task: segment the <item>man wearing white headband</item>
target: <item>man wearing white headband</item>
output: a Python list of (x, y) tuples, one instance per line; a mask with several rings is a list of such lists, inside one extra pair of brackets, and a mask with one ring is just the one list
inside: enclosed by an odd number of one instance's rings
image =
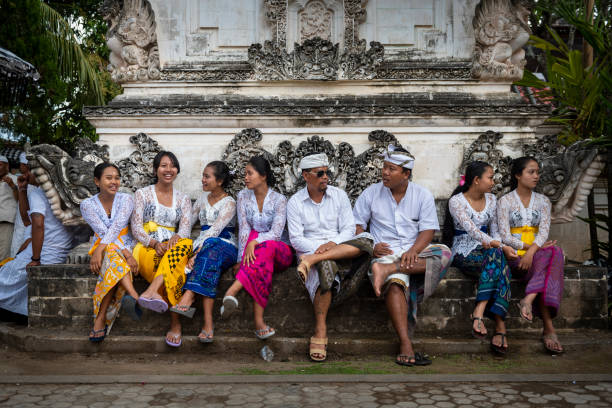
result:
[(310, 358), (315, 361), (322, 361), (326, 359), (327, 331), (326, 320), (328, 309), (354, 294), (367, 273), (372, 252), (372, 239), (355, 236), (355, 223), (349, 198), (343, 190), (327, 184), (331, 177), (328, 157), (322, 153), (305, 156), (298, 164), (307, 186), (292, 196), (287, 205), (287, 222), (290, 240), (299, 258), (298, 273), (305, 284), (313, 303), (316, 325), (314, 334), (310, 341)]
[[(27, 228), (25, 224), (30, 225), (29, 218), (26, 207), (23, 212), (19, 203), (18, 204), (14, 222), (14, 227), (12, 241), (10, 251), (10, 257), (14, 258), (24, 243), (31, 236), (30, 228)], [(23, 175), (29, 172), (28, 160), (27, 160), (25, 152), (21, 152), (19, 156), (19, 172)], [(28, 203), (26, 199), (24, 203)], [(26, 223), (23, 222), (25, 218)]]
[(6, 156), (0, 154), (0, 262), (10, 256), (15, 217), (17, 210), (18, 193), (16, 177), (9, 172), (9, 161)]
[(417, 303), (430, 296), (445, 273), (450, 263), (451, 251), (445, 245), (431, 245), (434, 233), (439, 227), (434, 197), (428, 190), (410, 181), (415, 159), (404, 149), (390, 145), (383, 153), (382, 181), (370, 186), (362, 192), (355, 203), (354, 214), (358, 234), (368, 229), (374, 239), (373, 261), (371, 271), (369, 275), (376, 295), (384, 295), (387, 308), (395, 329), (400, 339), (400, 351), (395, 360), (397, 364), (408, 366), (432, 364), (426, 355), (414, 352), (410, 338), (413, 332), (416, 321), (416, 311)]

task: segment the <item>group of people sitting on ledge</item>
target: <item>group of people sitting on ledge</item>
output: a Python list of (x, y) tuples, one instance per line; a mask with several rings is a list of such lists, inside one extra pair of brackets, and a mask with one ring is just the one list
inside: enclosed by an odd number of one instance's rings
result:
[[(227, 164), (219, 160), (208, 163), (202, 172), (202, 193), (192, 206), (189, 197), (172, 186), (181, 169), (175, 154), (162, 150), (153, 160), (155, 183), (136, 191), (134, 196), (120, 192), (120, 170), (110, 162), (97, 165), (93, 176), (100, 193), (81, 202), (81, 214), (95, 233), (90, 251), (92, 271), (99, 276), (93, 297), (94, 322), (88, 339), (97, 343), (107, 336), (119, 310), (138, 321), (144, 308), (160, 313), (170, 311), (170, 327), (164, 340), (170, 347), (182, 346), (181, 315), (192, 319), (199, 294), (202, 300), (204, 321), (197, 339), (204, 344), (214, 341), (213, 307), (221, 274), (230, 268), (235, 280), (224, 294), (220, 314), (225, 319), (241, 307), (236, 295), (243, 289), (253, 298), (254, 335), (261, 340), (274, 336), (277, 330), (266, 323), (264, 316), (274, 275), (297, 263), (297, 281), (304, 285), (312, 302), (316, 321), (308, 354), (313, 361), (326, 360), (328, 339), (326, 322), (329, 309), (354, 295), (367, 274), (376, 296), (383, 297), (394, 328), (401, 341), (396, 363), (407, 366), (431, 364), (427, 355), (414, 351), (411, 340), (417, 317), (417, 305), (431, 295), (451, 264), (479, 280), (470, 334), (483, 340), (488, 334), (483, 317), (494, 319), (495, 329), (490, 341), (493, 352), (504, 355), (508, 349), (505, 321), (510, 300), (510, 278), (513, 271), (528, 280), (525, 297), (519, 303), (519, 316), (531, 322), (535, 315), (544, 321), (542, 341), (551, 353), (563, 352), (551, 320), (558, 310), (563, 290), (563, 252), (548, 237), (551, 215), (550, 200), (534, 191), (539, 178), (539, 165), (533, 157), (516, 158), (511, 169), (513, 190), (498, 201), (492, 192), (494, 172), (489, 164), (478, 161), (468, 164), (464, 179), (449, 200), (442, 244), (431, 244), (435, 231), (440, 229), (433, 194), (410, 180), (415, 160), (405, 149), (389, 146), (383, 154), (382, 181), (366, 188), (352, 207), (346, 191), (328, 184), (332, 176), (326, 154), (311, 154), (299, 162), (306, 185), (289, 199), (273, 189), (275, 181), (269, 162), (262, 156), (251, 157), (244, 170), (245, 188), (234, 198), (226, 191), (232, 176)], [(0, 307), (27, 315), (27, 266), (62, 262), (70, 247), (66, 230), (56, 218), (31, 173), (19, 180), (19, 202), (32, 225), (31, 239), (18, 255), (0, 269)], [(132, 283), (134, 276), (141, 275), (150, 285), (139, 295)], [(199, 222), (202, 231), (194, 241), (190, 240), (192, 226)]]

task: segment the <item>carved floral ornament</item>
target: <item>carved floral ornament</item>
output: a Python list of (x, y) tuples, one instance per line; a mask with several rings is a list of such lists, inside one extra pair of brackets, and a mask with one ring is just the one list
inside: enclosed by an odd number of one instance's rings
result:
[[(330, 168), (333, 173), (330, 183), (345, 190), (353, 202), (366, 187), (379, 181), (382, 164), (381, 154), (389, 144), (401, 146), (394, 135), (384, 130), (376, 130), (369, 133), (368, 138), (372, 146), (363, 153), (356, 155), (352, 146), (345, 142), (336, 145), (317, 135), (309, 137), (296, 147), (290, 141), (282, 141), (272, 153), (261, 146), (263, 135), (259, 129), (249, 128), (237, 133), (225, 149), (222, 158), (236, 173), (228, 191), (234, 195), (244, 187), (244, 169), (247, 162), (253, 155), (262, 155), (269, 160), (277, 182), (276, 189), (288, 197), (305, 185), (298, 166), (302, 157), (312, 153), (324, 153), (330, 158)], [(582, 141), (566, 147), (557, 144), (555, 136), (546, 136), (522, 147), (522, 153), (515, 156), (531, 155), (537, 158), (542, 169), (538, 191), (549, 197), (553, 206), (553, 222), (571, 222), (583, 207), (587, 197), (605, 164), (604, 160), (597, 150), (590, 148)], [(49, 200), (54, 214), (66, 225), (78, 225), (83, 223), (79, 207), (83, 200), (97, 193), (92, 176), (95, 165), (102, 161), (108, 161), (108, 146), (99, 146), (88, 140), (83, 139), (78, 142), (75, 157), (70, 156), (55, 145), (37, 145), (26, 150), (33, 172)], [(153, 182), (152, 162), (155, 155), (162, 149), (155, 140), (143, 133), (130, 137), (130, 142), (137, 147), (128, 157), (116, 162), (121, 171), (123, 192), (132, 192)], [(470, 161), (482, 160), (492, 164), (496, 171), (494, 194), (499, 195), (507, 193), (509, 189), (509, 173), (511, 157), (503, 155), (498, 145), (503, 137), (500, 132), (488, 131), (466, 148), (459, 174)]]

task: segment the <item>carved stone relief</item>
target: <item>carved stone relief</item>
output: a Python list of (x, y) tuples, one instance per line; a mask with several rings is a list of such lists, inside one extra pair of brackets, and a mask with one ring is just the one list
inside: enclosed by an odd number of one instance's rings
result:
[(273, 38), (272, 43), (277, 45), (280, 49), (286, 49), (287, 15), (287, 0), (264, 0), (264, 5), (266, 9), (266, 16), (272, 27), (272, 32)]
[(473, 26), (476, 43), (474, 52), (472, 73), (474, 77), (482, 80), (503, 81), (511, 82), (522, 78), (525, 64), (525, 53), (523, 48), (529, 39), (531, 32), (528, 21), (530, 3), (525, 0), (482, 0), (477, 6), (473, 20)]
[(157, 43), (155, 18), (153, 10), (148, 0), (105, 0), (100, 10), (103, 17), (108, 24), (107, 45), (110, 51), (108, 69), (113, 80), (119, 83), (131, 81), (143, 81), (160, 78), (159, 53)]
[(281, 142), (274, 153), (269, 152), (261, 147), (262, 133), (257, 129), (251, 128), (243, 130), (235, 136), (226, 149), (222, 159), (236, 172), (229, 189), (233, 195), (244, 188), (244, 168), (247, 162), (252, 156), (261, 155), (269, 160), (277, 182), (275, 189), (289, 197), (305, 185), (298, 166), (301, 159), (305, 156), (312, 153), (325, 153), (330, 161), (330, 170), (334, 173), (330, 183), (345, 190), (353, 202), (367, 186), (380, 181), (380, 170), (382, 163), (380, 156), (385, 148), (390, 144), (399, 145), (394, 135), (383, 130), (377, 130), (369, 133), (368, 138), (374, 145), (356, 157), (353, 148), (350, 144), (343, 142), (336, 147), (329, 141), (324, 139), (317, 135), (312, 136), (295, 147), (288, 141)]
[[(603, 158), (596, 149), (588, 147), (585, 141), (575, 143), (568, 147), (564, 147), (558, 143), (554, 134), (536, 140), (535, 143), (523, 144), (521, 153), (516, 156), (532, 156), (537, 159), (541, 168), (540, 179), (536, 190), (551, 199), (553, 223), (571, 222), (584, 206), (595, 181), (603, 169), (605, 163)], [(460, 171), (463, 171), (469, 162), (479, 160), (487, 162), (495, 168), (495, 186), (493, 192), (500, 196), (510, 191), (510, 170), (512, 158), (503, 154), (496, 146), (503, 137), (500, 132), (488, 131), (483, 134), (466, 149)]]
[(152, 184), (154, 180), (152, 163), (155, 156), (162, 150), (156, 141), (143, 133), (138, 134), (130, 137), (129, 142), (136, 146), (136, 150), (126, 158), (120, 160), (116, 163), (120, 170), (121, 174), (121, 180), (122, 190), (127, 190), (133, 192), (142, 187)]
[(298, 14), (299, 36), (299, 41), (301, 42), (318, 37), (328, 41), (332, 40), (332, 25), (333, 11), (328, 9), (322, 1), (318, 0), (311, 0), (306, 5)]
[(302, 79), (331, 80), (342, 79), (370, 79), (376, 77), (376, 69), (382, 63), (384, 55), (384, 48), (380, 43), (370, 42), (370, 49), (366, 50), (365, 40), (361, 41), (358, 46), (339, 54), (339, 45), (323, 39), (316, 37), (305, 41), (301, 44), (295, 44), (294, 51), (288, 53), (282, 48), (269, 41), (265, 42), (263, 48), (260, 43), (252, 45), (249, 49), (249, 62), (253, 68), (253, 79), (260, 80), (279, 80)]
[(359, 34), (358, 36), (359, 25), (366, 21), (366, 8), (367, 0), (344, 0), (344, 35), (345, 47), (348, 48), (355, 46), (359, 43)]

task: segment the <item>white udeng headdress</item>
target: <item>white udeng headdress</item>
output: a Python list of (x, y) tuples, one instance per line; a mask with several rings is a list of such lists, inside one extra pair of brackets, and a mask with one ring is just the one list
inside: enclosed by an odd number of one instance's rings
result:
[(399, 166), (412, 170), (413, 168), (415, 159), (409, 153), (405, 152), (401, 152), (395, 151), (396, 147), (393, 145), (389, 145), (382, 155), (384, 161), (387, 161)]
[(20, 164), (23, 164), (28, 165), (28, 161), (25, 152), (22, 152), (19, 157)]
[(299, 164), (299, 168), (302, 170), (311, 169), (313, 168), (329, 166), (329, 161), (327, 155), (324, 153), (315, 154), (306, 156), (302, 158)]
[(9, 161), (7, 157), (3, 155), (0, 155), (0, 162), (4, 162), (9, 163)]

